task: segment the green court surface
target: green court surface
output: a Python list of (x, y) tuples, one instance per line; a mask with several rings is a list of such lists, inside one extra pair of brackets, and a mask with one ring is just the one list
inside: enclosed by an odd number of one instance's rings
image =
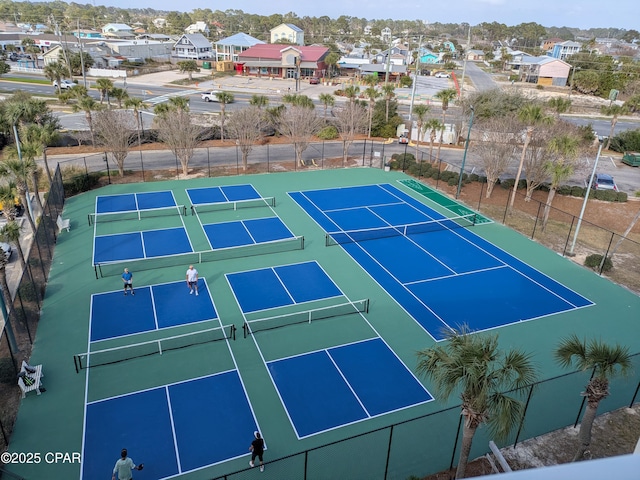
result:
[[(458, 404), (455, 396), (445, 405), (439, 399), (298, 440), (254, 340), (243, 337), (243, 317), (224, 274), (316, 260), (350, 300), (370, 299), (369, 312), (259, 332), (256, 338), (267, 360), (380, 336), (414, 374), (417, 351), (433, 345), (435, 341), (339, 246), (325, 247), (325, 232), (288, 196), (286, 192), (388, 183), (446, 216), (462, 215), (472, 210), (435, 192), (427, 195), (413, 180), (401, 173), (364, 168), (196, 179), (184, 181), (114, 185), (67, 199), (63, 217), (71, 219), (71, 231), (59, 235), (31, 361), (44, 364), (46, 392), (42, 395), (29, 394), (21, 406), (10, 443), (11, 452), (83, 452), (84, 403), (228, 370), (237, 367), (268, 447), (265, 460), (269, 461), (436, 412)], [(233, 358), (221, 341), (76, 372), (72, 356), (88, 351), (91, 294), (120, 290), (123, 284), (118, 274), (97, 279), (92, 263), (94, 227), (89, 225), (86, 216), (94, 210), (96, 196), (121, 193), (172, 190), (178, 204), (190, 205), (185, 189), (209, 186), (251, 184), (264, 197), (276, 197), (276, 206), (211, 212), (202, 216), (206, 222), (230, 221), (278, 215), (294, 235), (304, 235), (304, 249), (211, 261), (195, 265), (201, 277), (205, 277), (222, 324), (237, 326), (237, 340), (229, 342)], [(517, 347), (532, 353), (543, 380), (566, 372), (554, 363), (552, 353), (560, 338), (574, 333), (628, 346), (632, 354), (640, 351), (639, 297), (497, 223), (479, 222), (473, 232), (595, 303), (591, 306), (495, 329), (504, 348)], [(394, 430), (394, 453), (399, 456), (390, 469), (389, 479), (423, 475), (448, 467), (451, 456), (448, 443), (453, 442), (460, 411), (456, 410)], [(116, 233), (184, 224), (196, 252), (211, 248), (197, 218), (189, 213), (181, 218), (174, 216), (98, 224), (97, 234)], [(376, 443), (347, 443), (329, 447), (323, 462), (316, 462), (313, 478), (336, 478), (334, 469), (349, 472), (355, 455), (375, 464), (375, 454), (368, 458), (367, 449), (380, 443), (386, 452), (387, 433), (368, 436)], [(42, 463), (10, 466), (10, 470), (29, 479), (81, 479), (80, 463)], [(187, 263), (144, 270), (133, 268), (136, 287), (184, 280)], [(102, 344), (111, 347), (205, 329), (217, 325), (206, 322), (108, 340)], [(209, 479), (248, 467), (246, 456), (179, 476), (189, 480)], [(549, 407), (539, 407), (539, 418), (526, 422), (521, 439), (558, 427), (558, 419), (549, 419)], [(548, 398), (572, 398), (578, 408), (583, 382), (555, 382)], [(475, 301), (466, 303), (466, 291), (459, 291), (456, 299), (460, 309), (474, 309)], [(632, 378), (614, 384), (620, 390), (636, 389), (637, 371)], [(297, 470), (269, 474), (268, 478), (302, 478)], [(124, 445), (104, 445), (116, 460)], [(474, 442), (474, 453), (484, 453), (486, 442)], [(132, 314), (125, 309), (116, 313), (124, 323)], [(409, 458), (418, 444), (424, 458)], [(151, 464), (154, 458), (139, 459), (132, 450), (132, 459)], [(434, 387), (422, 378), (421, 382), (435, 397)], [(135, 416), (128, 420), (132, 429), (137, 428)], [(604, 408), (617, 408), (615, 399)], [(148, 479), (143, 471), (134, 478)], [(254, 432), (247, 432), (247, 447)], [(359, 478), (372, 478), (364, 470)], [(193, 413), (205, 417), (207, 410)]]

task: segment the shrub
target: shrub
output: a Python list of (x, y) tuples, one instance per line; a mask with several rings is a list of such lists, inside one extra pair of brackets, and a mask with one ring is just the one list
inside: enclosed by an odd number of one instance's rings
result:
[(627, 202), (628, 198), (628, 196), (626, 192), (616, 192), (616, 202)]
[(410, 88), (413, 84), (413, 81), (411, 77), (407, 76), (401, 76), (400, 79), (399, 84), (400, 82), (400, 87)]
[(566, 196), (571, 194), (571, 187), (567, 185), (560, 185), (557, 189), (557, 193), (560, 195), (564, 195)]
[(430, 176), (435, 180), (439, 180), (440, 178), (440, 173), (437, 169), (433, 169)]
[(81, 174), (83, 175), (78, 175), (64, 182), (63, 185), (65, 196), (70, 196), (87, 191), (88, 191), (97, 186), (99, 182), (100, 174), (94, 173), (90, 173), (89, 175)]
[(326, 140), (332, 140), (338, 138), (338, 132), (336, 127), (331, 125), (325, 127), (320, 130), (317, 135), (319, 139)]
[(487, 177), (485, 176), (480, 176), (478, 179), (479, 182), (482, 183), (487, 183)]
[(541, 90), (545, 89), (544, 88), (544, 86), (540, 84), (537, 84), (536, 87), (536, 89)]
[[(584, 265), (595, 270), (597, 270), (602, 262), (603, 256), (599, 254), (592, 254), (587, 256), (584, 262)], [(605, 272), (609, 271), (613, 268), (613, 264), (609, 256), (604, 261), (603, 268), (602, 266), (602, 271)]]
[(576, 197), (584, 197), (586, 192), (586, 187), (574, 186), (571, 189), (570, 195)]
[(617, 200), (617, 192), (613, 190), (597, 190), (594, 198), (605, 201), (614, 202)]
[(508, 179), (501, 181), (500, 184), (501, 187), (508, 190), (512, 189), (515, 183), (515, 179)]
[[(480, 181), (480, 177), (476, 174), (474, 173), (470, 175), (469, 176), (469, 181), (474, 182), (478, 182)], [(485, 179), (485, 183), (486, 181), (486, 177), (485, 177), (484, 181)]]
[(458, 180), (452, 177), (447, 180), (447, 184), (450, 186), (454, 186), (458, 184)]

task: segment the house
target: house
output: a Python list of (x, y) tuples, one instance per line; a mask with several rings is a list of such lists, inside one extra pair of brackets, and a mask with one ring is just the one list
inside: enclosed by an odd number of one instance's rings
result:
[[(385, 77), (387, 73), (387, 65), (381, 64), (364, 64), (359, 66), (357, 70), (359, 75), (363, 77), (367, 75), (376, 75), (381, 78)], [(390, 81), (395, 81), (402, 76), (407, 75), (407, 65), (389, 64), (388, 69), (389, 77)]]
[(485, 52), (481, 50), (474, 50), (472, 49), (465, 53), (466, 59), (470, 61), (484, 61), (485, 59)]
[(201, 21), (197, 21), (196, 23), (190, 25), (185, 29), (185, 33), (189, 34), (202, 33), (206, 36), (209, 36), (210, 32), (209, 26), (208, 26), (206, 22)]
[(547, 52), (547, 55), (557, 59), (564, 60), (568, 57), (576, 53), (580, 52), (581, 48), (581, 44), (573, 41), (565, 41), (560, 43), (555, 44), (551, 50)]
[(298, 71), (300, 77), (320, 77), (325, 75), (327, 66), (323, 61), (329, 52), (329, 48), (322, 46), (289, 46), (277, 44), (256, 44), (238, 55), (236, 70), (244, 75), (265, 76), (280, 78), (295, 78)]
[(182, 60), (187, 59), (200, 60), (213, 58), (213, 48), (211, 43), (200, 33), (194, 34), (183, 34), (174, 45), (173, 50), (173, 56)]
[(133, 33), (133, 28), (125, 24), (117, 23), (110, 23), (105, 25), (102, 29), (102, 33), (104, 34), (108, 33), (123, 32)]
[(162, 29), (166, 27), (167, 26), (167, 22), (165, 18), (159, 17), (160, 18), (155, 18), (152, 22), (155, 28)]
[(238, 62), (238, 55), (253, 46), (259, 44), (264, 44), (266, 43), (245, 33), (239, 33), (220, 40), (214, 44), (216, 61), (227, 61)]
[(547, 39), (542, 42), (540, 46), (541, 50), (545, 51), (546, 52), (550, 51), (555, 45), (555, 44), (563, 42), (565, 40), (556, 37), (554, 38)]
[(302, 29), (292, 24), (284, 24), (275, 27), (270, 30), (270, 42), (273, 44), (283, 40), (292, 44), (303, 46), (304, 44), (304, 33)]
[(367, 25), (364, 27), (363, 34), (369, 36), (370, 36), (372, 31), (372, 29), (371, 25)]
[(143, 33), (145, 34), (138, 35), (135, 40), (151, 40), (159, 42), (167, 42), (171, 40), (171, 36), (164, 34), (157, 34)]
[(142, 59), (151, 59), (159, 61), (168, 61), (171, 56), (173, 46), (173, 42), (166, 42), (154, 40), (137, 38), (136, 40), (128, 41), (108, 41), (102, 42), (111, 49), (114, 55), (122, 57), (126, 60), (133, 61), (138, 61)]
[(72, 32), (75, 37), (80, 38), (102, 38), (102, 36), (101, 32), (95, 30), (87, 29), (82, 29), (78, 30), (75, 30)]
[(388, 42), (391, 38), (392, 33), (390, 28), (389, 27), (385, 27), (385, 28), (381, 30), (381, 34), (380, 37), (382, 41)]
[(566, 86), (572, 66), (565, 61), (547, 56), (534, 57), (526, 55), (522, 55), (509, 62), (513, 70), (518, 72), (521, 82), (532, 83), (547, 86)]
[[(91, 56), (94, 61), (94, 68), (105, 68), (109, 66), (109, 59), (112, 55), (110, 49), (102, 44), (104, 42), (99, 42), (99, 44), (88, 44), (83, 41), (82, 48), (82, 52)], [(43, 61), (45, 66), (55, 62), (59, 62), (63, 54), (62, 51), (62, 46), (58, 44), (49, 49), (48, 51), (43, 54)], [(80, 53), (80, 48), (79, 44), (73, 44), (69, 43), (66, 47), (71, 53)]]
[(374, 56), (375, 60), (375, 63), (382, 64), (387, 62), (387, 58), (390, 54), (390, 62), (397, 65), (403, 65), (407, 63), (407, 59), (409, 55), (409, 51), (403, 46), (395, 46), (384, 51), (380, 52)]
[(419, 60), (421, 64), (433, 64), (440, 63), (442, 55), (441, 54), (437, 54), (426, 49), (422, 49), (419, 54)]

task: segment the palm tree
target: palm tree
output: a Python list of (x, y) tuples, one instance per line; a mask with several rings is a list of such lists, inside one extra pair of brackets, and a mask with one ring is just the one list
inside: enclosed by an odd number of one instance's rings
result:
[(14, 245), (19, 257), (22, 270), (29, 274), (29, 270), (25, 268), (26, 266), (26, 261), (20, 243), (20, 239), (22, 232), (21, 226), (13, 218), (0, 228), (0, 240)]
[(8, 259), (3, 249), (0, 249), (0, 288), (2, 292), (5, 304), (7, 309), (7, 313), (10, 313), (13, 304), (13, 300), (11, 296), (10, 290), (7, 282), (6, 267), (8, 263)]
[(84, 111), (86, 120), (89, 128), (91, 136), (92, 144), (95, 145), (95, 140), (93, 126), (93, 122), (92, 111), (98, 110), (100, 106), (93, 98), (87, 95), (83, 95), (78, 98), (77, 103), (73, 104), (72, 108), (74, 112)]
[(0, 205), (2, 209), (2, 213), (5, 218), (8, 222), (15, 219), (17, 213), (16, 204), (15, 200), (17, 195), (17, 189), (15, 183), (11, 180), (8, 182), (0, 184)]
[(462, 402), (461, 411), (464, 421), (462, 444), (456, 474), (457, 479), (464, 478), (474, 435), (479, 426), (486, 423), (492, 436), (500, 440), (505, 439), (516, 423), (521, 419), (524, 408), (523, 403), (518, 399), (503, 393), (517, 391), (533, 383), (536, 378), (536, 372), (529, 355), (515, 349), (505, 352), (498, 349), (498, 335), (470, 334), (468, 327), (464, 326), (458, 331), (448, 332), (448, 343), (443, 346), (437, 345), (418, 352), (418, 372), (432, 380), (436, 389), (444, 402), (455, 392), (460, 392)]
[(559, 185), (570, 177), (574, 171), (574, 166), (573, 162), (577, 156), (578, 152), (579, 140), (574, 136), (563, 134), (552, 138), (548, 144), (549, 158), (544, 166), (547, 173), (551, 178), (551, 183), (544, 211), (542, 226), (543, 230), (545, 229), (553, 200), (556, 192)]
[[(372, 122), (372, 115), (375, 104), (376, 99), (380, 97), (381, 93), (373, 86), (369, 86), (364, 90), (364, 95), (368, 100), (368, 138), (372, 137), (371, 136)], [(364, 77), (369, 79), (370, 77)]]
[(32, 160), (29, 164), (23, 157), (22, 161), (16, 158), (5, 158), (0, 164), (0, 177), (6, 177), (15, 182), (17, 194), (22, 204), (26, 208), (25, 215), (28, 220), (34, 236), (36, 235), (36, 226), (29, 210), (26, 206), (28, 205), (26, 193), (27, 191), (27, 177), (31, 170), (35, 170), (37, 168), (36, 164)]
[(110, 107), (110, 102), (109, 95), (114, 86), (113, 81), (108, 78), (99, 78), (96, 82), (95, 88), (99, 90), (100, 94), (100, 103), (102, 104), (104, 99), (107, 98), (107, 103)]
[(612, 117), (611, 122), (611, 127), (607, 142), (604, 148), (608, 150), (610, 146), (611, 140), (614, 134), (616, 124), (620, 115), (626, 115), (629, 111), (628, 107), (625, 105), (610, 104), (612, 105), (601, 107), (601, 114)]
[(187, 112), (189, 112), (189, 98), (181, 96), (174, 96), (169, 98), (168, 103), (169, 108), (173, 108)]
[(129, 98), (128, 92), (124, 88), (114, 87), (113, 87), (110, 92), (110, 96), (114, 98), (118, 101), (118, 108), (122, 108), (123, 102), (128, 98)]
[(329, 93), (321, 93), (318, 98), (323, 103), (324, 107), (324, 117), (326, 120), (327, 111), (328, 107), (333, 107), (335, 104), (335, 98), (333, 94)]
[(59, 137), (58, 125), (57, 122), (48, 122), (43, 125), (29, 124), (23, 132), (23, 137), (30, 142), (38, 143), (40, 145), (39, 152), (42, 155), (49, 184), (50, 187), (52, 183), (52, 175), (48, 164), (47, 153), (47, 148), (50, 144), (55, 142)]
[(433, 147), (437, 134), (442, 130), (444, 130), (444, 126), (438, 119), (432, 118), (427, 121), (424, 126), (425, 131), (430, 131), (430, 143), (429, 160), (433, 162), (433, 157), (432, 153)]
[[(448, 109), (449, 105), (458, 95), (456, 89), (445, 89), (436, 93), (433, 97), (441, 101), (441, 106), (443, 115), (442, 118), (442, 124), (446, 127), (446, 113)], [(443, 142), (444, 128), (441, 130), (440, 141), (437, 156), (439, 159), (440, 149)]]
[(384, 96), (386, 108), (385, 113), (385, 122), (389, 122), (389, 111), (391, 99), (392, 101), (395, 96), (395, 88), (393, 84), (385, 84), (381, 87), (383, 98)]
[(262, 109), (262, 107), (267, 107), (269, 103), (269, 99), (266, 95), (254, 94), (249, 101), (250, 105), (258, 107), (258, 109)]
[(514, 203), (527, 149), (536, 126), (545, 123), (550, 123), (554, 120), (550, 117), (547, 117), (544, 113), (541, 106), (536, 104), (526, 104), (519, 110), (517, 115), (519, 120), (527, 126), (520, 160), (509, 204), (509, 208), (512, 208)]
[(344, 89), (344, 95), (349, 99), (349, 103), (353, 103), (356, 100), (360, 93), (360, 89), (359, 87), (354, 85), (350, 85)]
[(416, 154), (416, 161), (418, 158), (418, 152), (419, 148), (420, 140), (424, 132), (423, 128), (426, 121), (426, 117), (430, 110), (429, 106), (421, 104), (417, 104), (413, 109), (413, 113), (416, 117), (417, 131)]
[(630, 371), (632, 364), (628, 349), (619, 345), (612, 346), (597, 340), (580, 340), (576, 334), (561, 340), (555, 352), (555, 357), (559, 364), (565, 368), (574, 366), (582, 370), (593, 370), (593, 375), (586, 387), (586, 391), (581, 394), (587, 401), (587, 406), (581, 422), (579, 434), (580, 445), (572, 461), (578, 461), (584, 459), (591, 442), (591, 431), (600, 401), (609, 396), (609, 380), (619, 374), (624, 376)]
[(52, 62), (44, 66), (43, 71), (44, 75), (52, 82), (57, 82), (58, 87), (58, 94), (62, 93), (60, 85), (62, 78), (64, 78), (67, 72), (66, 66), (59, 62)]
[[(35, 158), (41, 154), (42, 147), (38, 139), (32, 139), (25, 133), (26, 127), (21, 130), (21, 137), (19, 141), (19, 146), (16, 144), (7, 146), (5, 150), (8, 159), (16, 160), (22, 164), (22, 174), (25, 178), (29, 175), (33, 188), (34, 196), (40, 212), (44, 211), (40, 198), (38, 187), (38, 167)], [(26, 203), (22, 204), (26, 207)]]
[(554, 113), (557, 120), (559, 118), (560, 114), (565, 113), (569, 111), (572, 103), (570, 99), (561, 97), (553, 97), (548, 100), (547, 105)]
[(234, 98), (233, 94), (226, 92), (222, 91), (217, 93), (216, 92), (216, 97), (220, 105), (221, 115), (221, 140), (224, 141), (224, 126), (226, 117), (225, 110), (226, 105), (233, 102)]

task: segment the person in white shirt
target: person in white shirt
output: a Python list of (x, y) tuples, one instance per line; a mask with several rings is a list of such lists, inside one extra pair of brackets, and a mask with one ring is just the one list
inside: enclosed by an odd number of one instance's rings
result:
[(190, 294), (193, 294), (195, 290), (195, 295), (198, 296), (198, 271), (191, 264), (186, 272), (186, 281), (188, 286), (190, 290)]
[(132, 480), (132, 470), (142, 470), (143, 466), (142, 464), (136, 466), (132, 459), (127, 456), (128, 454), (127, 449), (122, 449), (121, 453), (121, 457), (116, 463), (113, 472), (112, 476), (112, 480), (116, 480), (116, 474), (117, 476), (117, 480)]

